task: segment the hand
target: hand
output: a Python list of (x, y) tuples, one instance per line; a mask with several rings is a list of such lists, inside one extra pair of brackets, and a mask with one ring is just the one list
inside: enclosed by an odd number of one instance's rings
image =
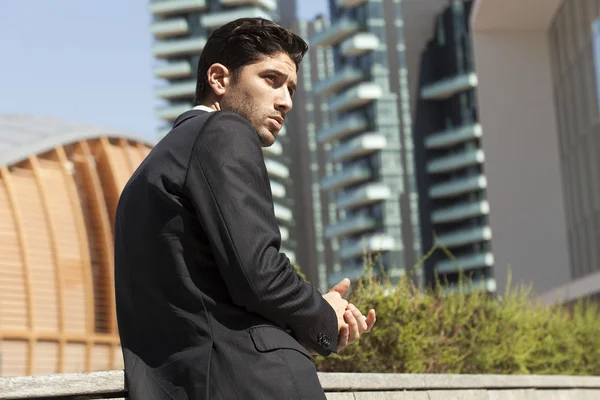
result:
[(323, 297), (330, 305), (334, 310), (336, 314), (338, 322), (338, 334), (342, 334), (344, 328), (349, 334), (348, 325), (344, 318), (345, 311), (348, 305), (348, 301), (347, 301), (341, 297), (346, 293), (350, 286), (350, 280), (346, 278), (332, 288), (327, 294), (323, 295)]
[(376, 314), (374, 309), (371, 309), (366, 317), (352, 304), (349, 304), (345, 312), (344, 318), (348, 326), (348, 328), (341, 330), (338, 340), (338, 353), (350, 344), (358, 340), (362, 334), (370, 332), (376, 321)]

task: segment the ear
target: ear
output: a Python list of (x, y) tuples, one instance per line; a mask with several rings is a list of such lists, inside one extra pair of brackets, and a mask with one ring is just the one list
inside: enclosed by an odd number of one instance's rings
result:
[(219, 63), (215, 63), (210, 66), (207, 72), (208, 82), (209, 86), (211, 87), (214, 94), (219, 97), (225, 94), (229, 87), (231, 82), (232, 75), (227, 67)]

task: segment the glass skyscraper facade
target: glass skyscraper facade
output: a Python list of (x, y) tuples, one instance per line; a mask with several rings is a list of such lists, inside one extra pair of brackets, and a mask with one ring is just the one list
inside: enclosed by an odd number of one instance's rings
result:
[(334, 261), (328, 275), (330, 285), (344, 277), (356, 278), (363, 274), (364, 254), (373, 254), (377, 265), (385, 266), (388, 274), (397, 277), (406, 267), (411, 268), (422, 254), (418, 210), (418, 195), (414, 168), (412, 128), (403, 24), (402, 1), (348, 0), (330, 0), (331, 25), (309, 37), (310, 45), (331, 48), (334, 69), (331, 75), (314, 77), (312, 89), (315, 94), (328, 98), (327, 111), (330, 118), (316, 133), (316, 145), (323, 150), (326, 164), (330, 166), (321, 177), (319, 185), (330, 214), (324, 230), (325, 245), (334, 255)]
[(490, 208), (486, 195), (487, 180), (484, 173), (485, 156), (481, 144), (483, 130), (478, 121), (476, 97), (477, 77), (473, 63), (469, 22), (473, 1), (454, 0), (439, 16), (435, 24), (435, 36), (428, 44), (421, 59), (420, 89), (416, 121), (416, 133), (417, 163), (421, 193), (420, 202), (424, 248), (432, 248), (437, 240), (451, 252), (455, 259), (450, 258), (442, 251), (437, 251), (425, 263), (425, 283), (433, 286), (438, 278), (441, 284), (456, 285), (459, 279), (459, 270), (489, 291), (495, 291), (496, 287), (492, 271), (494, 260), (491, 247), (492, 232), (488, 220)]

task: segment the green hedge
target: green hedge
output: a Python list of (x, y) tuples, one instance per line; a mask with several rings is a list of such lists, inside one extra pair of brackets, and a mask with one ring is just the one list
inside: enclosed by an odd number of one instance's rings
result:
[(346, 348), (341, 354), (316, 358), (318, 371), (356, 372), (495, 374), (545, 374), (600, 375), (600, 321), (596, 308), (581, 303), (569, 308), (556, 306), (547, 307), (534, 303), (528, 289), (520, 288), (506, 292), (501, 296), (494, 296), (475, 290), (468, 294), (459, 293), (447, 296), (437, 292), (417, 290), (408, 278), (402, 278), (398, 284), (393, 286), (386, 280), (380, 281), (373, 278), (370, 271), (355, 287), (348, 300), (365, 312), (374, 307), (377, 313), (377, 322), (372, 332)]

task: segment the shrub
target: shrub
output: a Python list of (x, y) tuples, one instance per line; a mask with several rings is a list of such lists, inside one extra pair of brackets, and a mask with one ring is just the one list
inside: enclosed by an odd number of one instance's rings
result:
[(416, 288), (410, 279), (404, 277), (395, 285), (391, 285), (389, 279), (375, 279), (370, 267), (349, 296), (349, 300), (365, 313), (371, 307), (377, 310), (377, 322), (372, 332), (346, 348), (341, 354), (316, 358), (317, 369), (321, 371), (358, 372), (491, 374), (545, 374), (600, 375), (600, 322), (596, 308), (581, 302), (573, 307), (544, 306), (534, 300), (529, 287), (508, 288), (502, 296), (492, 296), (483, 291), (465, 290), (445, 297), (440, 289), (436, 291), (423, 291)]

